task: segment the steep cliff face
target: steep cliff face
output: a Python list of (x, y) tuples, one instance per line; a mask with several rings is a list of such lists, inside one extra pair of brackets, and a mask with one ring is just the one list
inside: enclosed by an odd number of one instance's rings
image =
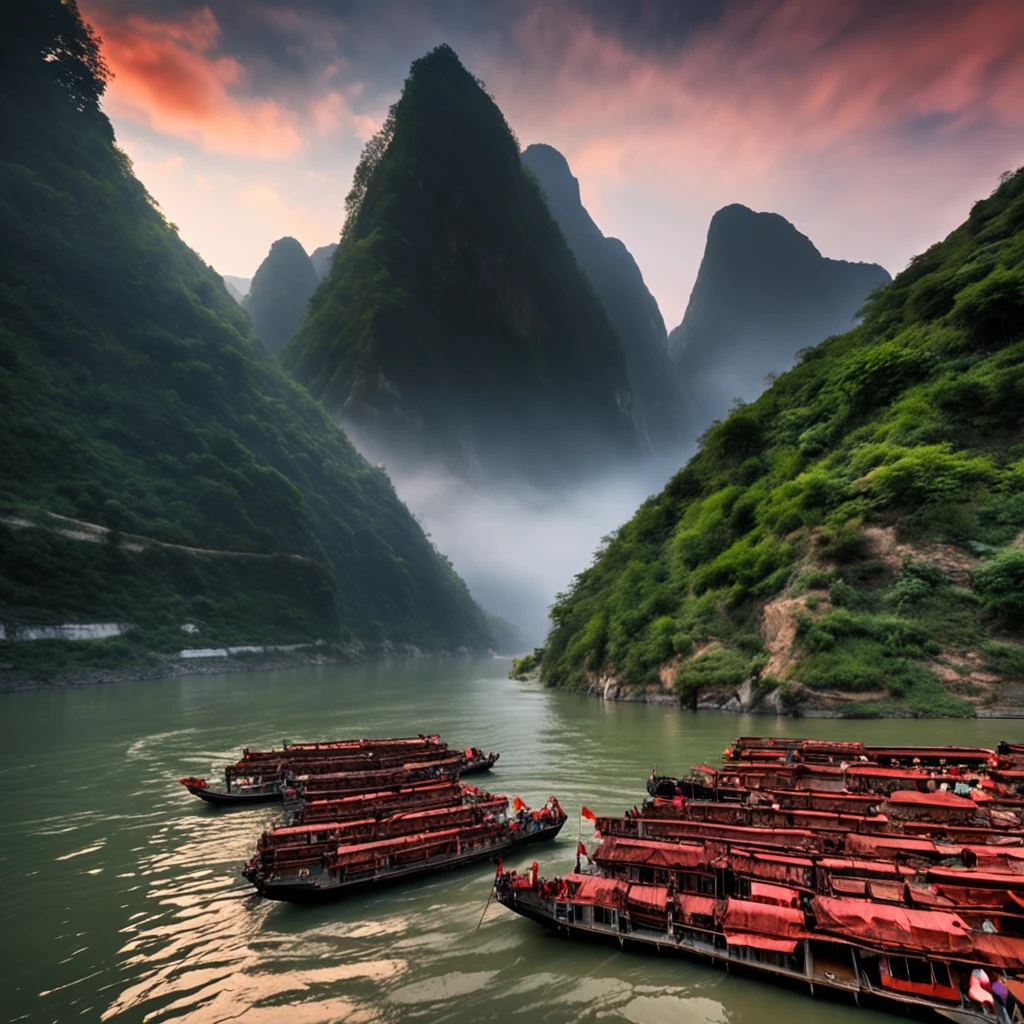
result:
[(449, 47), (442, 46), (414, 63), (401, 98), (357, 171), (347, 226), (327, 280), (314, 296), (305, 323), (283, 352), (284, 365), (368, 448), (394, 461), (436, 459), (463, 474), (484, 477), (507, 475), (538, 479), (561, 478), (643, 450), (633, 415), (633, 398), (621, 343), (550, 214), (538, 186), (521, 164), (517, 142), (498, 108)]
[(856, 313), (873, 288), (892, 279), (880, 265), (831, 260), (822, 256), (810, 240), (779, 214), (757, 213), (736, 203), (717, 212), (710, 223), (702, 264), (682, 323), (669, 335), (668, 348), (697, 430), (725, 414), (734, 398), (750, 401), (763, 391), (765, 376), (789, 369), (798, 351), (851, 328)]
[(285, 237), (274, 242), (253, 278), (248, 294), (242, 299), (242, 306), (249, 312), (255, 331), (270, 353), (278, 352), (299, 327), (307, 304), (321, 278), (312, 261), (298, 241), (290, 237)]
[(672, 454), (683, 440), (683, 399), (668, 356), (666, 328), (656, 301), (647, 288), (635, 260), (620, 240), (604, 236), (581, 202), (579, 185), (562, 153), (550, 146), (536, 143), (523, 151), (522, 160), (538, 179), (552, 213), (577, 260), (603, 304), (624, 348), (637, 423), (650, 446), (655, 452)]
[(90, 621), (133, 623), (140, 644), (182, 645), (182, 623), (195, 624), (204, 644), (336, 640), (375, 645), (389, 641), (429, 648), (488, 647), (493, 641), (482, 611), (397, 497), (386, 475), (366, 462), (322, 409), (261, 352), (246, 315), (229, 296), (222, 279), (182, 242), (135, 177), (98, 105), (104, 82), (95, 44), (71, 3), (41, 0), (23, 7), (24, 33), (0, 39), (5, 71), (17, 87), (0, 92), (0, 237), (0, 552), (0, 620), (9, 626)]
[(867, 302), (862, 323), (809, 349), (756, 400), (736, 410), (706, 433), (699, 453), (627, 522), (552, 608), (553, 626), (540, 662), (545, 683), (585, 689), (603, 680), (636, 691), (667, 687), (689, 706), (773, 707), (796, 713), (903, 716), (1018, 714), (1024, 699), (1024, 169), (1006, 178), (992, 196), (975, 204), (964, 224), (922, 255)]
[(330, 243), (330, 244), (318, 247), (310, 254), (310, 258), (320, 278), (323, 279), (328, 275), (333, 257), (338, 247), (338, 243)]

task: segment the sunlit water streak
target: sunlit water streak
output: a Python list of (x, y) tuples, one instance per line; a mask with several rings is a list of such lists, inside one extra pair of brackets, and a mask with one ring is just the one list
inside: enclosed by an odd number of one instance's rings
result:
[[(245, 745), (261, 748), (289, 739), (441, 732), (449, 741), (502, 751), (487, 786), (538, 803), (554, 792), (571, 811), (584, 803), (600, 814), (640, 802), (653, 763), (668, 771), (717, 757), (734, 734), (772, 731), (896, 742), (991, 744), (1020, 734), (1015, 722), (803, 722), (688, 714), (658, 706), (607, 703), (506, 680), (506, 663), (447, 661), (266, 673), (0, 695), (3, 899), (0, 903), (0, 955), (5, 968), (0, 1020), (221, 1021), (355, 1022), (517, 1020), (537, 1024), (595, 1020), (659, 1024), (735, 1024), (778, 1019), (870, 1024), (895, 1019), (831, 1004), (684, 960), (652, 957), (559, 939), (491, 904), (480, 926), (493, 869), (489, 863), (320, 907), (296, 907), (259, 900), (238, 873), (274, 807), (216, 812), (176, 784), (181, 775), (213, 775)], [(558, 841), (516, 858), (522, 868), (536, 855), (544, 872), (565, 872), (572, 864), (578, 824), (572, 818)]]

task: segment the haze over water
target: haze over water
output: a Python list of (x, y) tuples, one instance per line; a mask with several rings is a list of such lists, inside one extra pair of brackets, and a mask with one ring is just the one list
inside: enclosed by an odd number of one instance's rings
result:
[(213, 778), (246, 745), (261, 749), (288, 740), (410, 734), (436, 730), (453, 745), (472, 744), (502, 752), (496, 771), (475, 781), (535, 804), (556, 793), (571, 816), (559, 840), (507, 861), (524, 869), (536, 855), (545, 874), (571, 871), (579, 805), (609, 814), (641, 801), (652, 764), (667, 772), (717, 758), (737, 734), (811, 735), (899, 743), (994, 745), (1001, 738), (1021, 740), (1019, 725), (1003, 721), (813, 721), (687, 713), (655, 705), (617, 704), (508, 681), (506, 661), (483, 661), (424, 661), (1, 694), (0, 737), (5, 753), (0, 802), (4, 830), (0, 853), (6, 892), (0, 915), (0, 960), (5, 966), (1, 1021), (42, 1021), (349, 1022), (520, 1020), (537, 1022), (628, 1021), (638, 1024), (744, 1024), (783, 1018), (792, 1023), (880, 1024), (896, 1018), (832, 1004), (680, 959), (625, 954), (613, 947), (568, 942), (491, 904), (478, 931), (494, 868), (488, 863), (319, 907), (297, 907), (260, 900), (238, 874), (275, 807), (219, 813), (189, 795), (176, 779), (193, 773)]

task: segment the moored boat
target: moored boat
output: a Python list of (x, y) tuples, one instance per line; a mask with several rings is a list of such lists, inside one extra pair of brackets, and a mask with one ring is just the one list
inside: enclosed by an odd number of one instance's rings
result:
[(538, 812), (529, 812), (512, 818), (505, 814), (508, 798), (494, 797), (458, 808), (448, 808), (342, 825), (330, 823), (273, 830), (264, 834), (259, 848), (242, 873), (265, 898), (302, 903), (329, 901), (354, 892), (398, 882), (429, 873), (454, 869), (483, 859), (494, 858), (513, 848), (554, 839), (567, 818), (554, 797)]
[(415, 764), (423, 766), (433, 763), (439, 766), (436, 776), (482, 773), (489, 770), (500, 757), (497, 753), (484, 754), (479, 748), (471, 747), (462, 752), (454, 751), (435, 734), (404, 738), (363, 739), (298, 743), (283, 743), (280, 749), (256, 752), (245, 747), (242, 757), (224, 770), (224, 788), (215, 788), (204, 778), (189, 776), (178, 780), (191, 793), (211, 805), (242, 806), (276, 801), (290, 788), (288, 781), (292, 777), (302, 779), (315, 775), (338, 777), (363, 773), (356, 785), (347, 788), (339, 786), (335, 796), (365, 788), (375, 772), (384, 787), (390, 778), (382, 773)]
[(725, 752), (721, 769), (701, 765), (681, 780), (652, 773), (647, 800), (618, 817), (592, 815), (598, 847), (579, 846), (575, 871), (549, 880), (500, 871), (494, 883), (499, 903), (563, 934), (683, 955), (857, 1002), (939, 1019), (1006, 1024), (1024, 1018), (1024, 773), (1008, 743), (995, 752), (977, 748), (897, 748), (802, 740), (781, 740), (781, 756), (768, 741), (741, 739)]

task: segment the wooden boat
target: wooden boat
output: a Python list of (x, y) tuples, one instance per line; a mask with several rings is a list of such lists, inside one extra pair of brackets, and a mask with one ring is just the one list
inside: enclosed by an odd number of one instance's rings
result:
[(469, 747), (463, 753), (463, 764), (461, 770), (461, 777), (490, 771), (499, 758), (500, 754), (492, 752), (485, 755), (479, 748)]
[[(802, 988), (812, 995), (827, 994), (850, 1002), (972, 1024), (1006, 1024), (1024, 1009), (1024, 939), (975, 932), (961, 915), (933, 910), (907, 910), (865, 900), (815, 896), (805, 905), (787, 905), (785, 893), (774, 893), (771, 886), (758, 885), (755, 898), (687, 892), (574, 872), (551, 881), (504, 872), (496, 878), (495, 891), (502, 906), (566, 936), (591, 939), (628, 948), (675, 954)], [(999, 976), (1007, 997), (997, 1008), (990, 992), (982, 1003), (971, 998), (975, 970)]]
[(441, 809), (413, 816), (421, 831), (402, 835), (406, 824), (398, 819), (358, 823), (343, 834), (333, 825), (303, 826), (263, 845), (242, 872), (265, 898), (302, 903), (321, 902), (429, 873), (450, 870), (503, 853), (514, 848), (554, 839), (567, 818), (553, 797), (535, 819), (531, 814), (523, 821), (510, 820), (503, 812), (506, 798), (498, 798), (503, 809), (481, 805), (456, 810)]
[[(899, 748), (801, 740), (781, 741), (783, 752), (765, 749), (769, 742), (742, 737), (726, 751), (721, 769), (701, 765), (681, 780), (652, 773), (644, 805), (618, 817), (595, 817), (600, 844), (591, 854), (581, 844), (574, 872), (549, 880), (504, 871), (496, 877), (495, 890), (502, 905), (563, 934), (684, 955), (839, 998), (941, 1020), (1007, 1023), (1024, 1019), (1024, 766), (1008, 743), (995, 752), (977, 748)], [(582, 854), (592, 866), (582, 871)]]
[(222, 806), (245, 806), (279, 801), (281, 797), (281, 784), (279, 779), (260, 779), (223, 790), (211, 789), (206, 779), (195, 777), (186, 777), (179, 780), (180, 784), (184, 785), (189, 792), (210, 804)]
[(463, 754), (453, 751), (435, 734), (397, 739), (364, 739), (291, 744), (283, 743), (281, 748), (268, 751), (253, 751), (245, 748), (239, 761), (226, 767), (224, 788), (214, 788), (204, 778), (188, 777), (178, 780), (193, 794), (211, 805), (242, 806), (276, 801), (289, 788), (285, 783), (290, 776), (301, 778), (319, 774), (331, 776), (361, 772), (367, 774), (401, 768), (411, 763), (445, 765), (439, 775), (452, 774), (453, 758), (458, 760), (458, 771), (466, 775), (489, 771), (500, 756), (495, 753), (485, 754), (476, 747), (467, 748)]

